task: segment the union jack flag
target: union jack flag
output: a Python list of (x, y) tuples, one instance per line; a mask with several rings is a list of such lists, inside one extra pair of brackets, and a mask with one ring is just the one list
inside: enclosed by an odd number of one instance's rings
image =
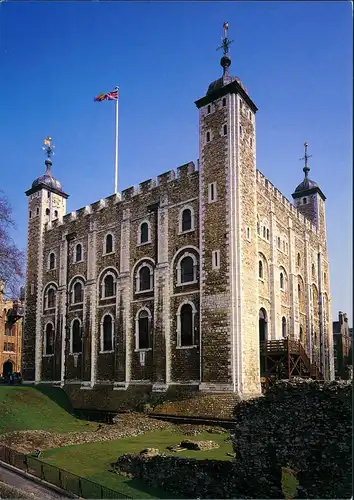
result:
[(105, 94), (103, 93), (99, 94), (98, 96), (94, 98), (94, 101), (101, 102), (101, 101), (112, 100), (118, 100), (118, 89), (117, 89), (113, 91)]

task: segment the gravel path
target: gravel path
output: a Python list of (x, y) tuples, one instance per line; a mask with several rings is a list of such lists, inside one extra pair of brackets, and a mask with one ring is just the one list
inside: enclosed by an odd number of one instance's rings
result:
[(33, 494), (37, 498), (45, 499), (56, 498), (68, 498), (62, 496), (54, 491), (46, 488), (45, 487), (30, 480), (0, 465), (0, 481), (8, 485), (19, 489), (28, 494)]

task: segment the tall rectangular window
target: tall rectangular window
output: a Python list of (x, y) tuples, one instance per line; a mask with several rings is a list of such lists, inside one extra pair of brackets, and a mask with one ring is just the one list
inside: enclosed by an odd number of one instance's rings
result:
[(220, 250), (214, 250), (216, 251), (212, 251), (212, 268), (215, 269), (219, 269), (220, 267)]
[(210, 203), (216, 201), (217, 197), (216, 187), (216, 183), (215, 182), (208, 184), (208, 202)]

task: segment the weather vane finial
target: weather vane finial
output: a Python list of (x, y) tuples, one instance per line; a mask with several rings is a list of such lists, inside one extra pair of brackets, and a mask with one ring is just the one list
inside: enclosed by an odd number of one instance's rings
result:
[(53, 151), (55, 147), (52, 143), (52, 139), (49, 135), (48, 137), (44, 139), (44, 147), (42, 147), (46, 154), (48, 159), (50, 159), (51, 156), (54, 155), (54, 151)]
[(233, 42), (233, 40), (229, 40), (227, 37), (228, 33), (228, 26), (229, 28), (228, 22), (224, 22), (223, 27), (224, 31), (224, 35), (221, 40), (222, 40), (222, 45), (216, 49), (219, 50), (223, 50), (224, 55), (228, 54), (229, 48), (229, 47)]
[(310, 170), (310, 169), (308, 166), (308, 159), (313, 156), (312, 155), (308, 155), (307, 151), (308, 145), (308, 144), (306, 141), (304, 144), (305, 152), (304, 157), (300, 158), (301, 162), (303, 160), (305, 161), (305, 165), (303, 169), (304, 173), (305, 173), (305, 177), (307, 177)]

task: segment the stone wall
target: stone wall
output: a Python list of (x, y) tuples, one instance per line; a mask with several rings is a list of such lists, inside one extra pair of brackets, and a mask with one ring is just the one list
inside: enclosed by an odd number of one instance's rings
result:
[(291, 381), (282, 381), (275, 385), (266, 396), (240, 403), (236, 408), (236, 423), (233, 442), (236, 458), (233, 462), (210, 460), (197, 460), (178, 457), (162, 456), (147, 457), (140, 455), (126, 455), (119, 457), (114, 467), (117, 472), (141, 479), (150, 485), (162, 488), (181, 498), (284, 498), (286, 489), (290, 489), (289, 475), (285, 481), (284, 470), (290, 471), (297, 476), (298, 485), (296, 498), (351, 498), (352, 463), (352, 383), (347, 381), (322, 382), (298, 379)]
[(240, 399), (234, 394), (204, 394), (195, 390), (195, 388), (187, 386), (183, 387), (174, 386), (169, 388), (165, 393), (151, 393), (152, 386), (142, 385), (130, 386), (124, 391), (113, 390), (111, 385), (102, 385), (90, 390), (81, 390), (79, 384), (67, 384), (64, 388), (74, 409), (80, 410), (97, 410), (114, 412), (129, 411), (143, 411), (152, 415), (199, 417), (211, 419), (227, 419), (232, 420), (235, 406)]
[(265, 397), (242, 403), (237, 408), (235, 433), (233, 444), (237, 459), (237, 466), (248, 478), (251, 495), (265, 498), (271, 487), (279, 489), (280, 467), (288, 467), (296, 472), (300, 485), (299, 498), (351, 498), (352, 466), (352, 383), (348, 381), (323, 382), (303, 379), (295, 380), (278, 382)]

